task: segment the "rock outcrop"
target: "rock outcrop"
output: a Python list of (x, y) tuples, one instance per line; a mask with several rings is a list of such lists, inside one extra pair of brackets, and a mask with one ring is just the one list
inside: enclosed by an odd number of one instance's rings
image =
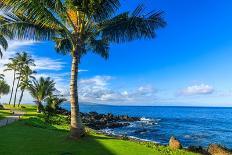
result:
[(210, 145), (209, 145), (208, 149), (208, 153), (211, 155), (232, 155), (232, 152), (226, 148), (221, 146), (221, 145), (216, 144), (212, 144)]
[(204, 155), (210, 155), (207, 151), (207, 149), (205, 149), (201, 146), (189, 146), (187, 149), (188, 151), (201, 154)]
[[(111, 114), (112, 113), (104, 114), (100, 114), (96, 112), (90, 112), (88, 113), (80, 113), (83, 123), (87, 126), (93, 129), (98, 130), (106, 128), (116, 128), (130, 125), (130, 122), (139, 121), (140, 119), (141, 118), (135, 117), (130, 117), (126, 115), (119, 115), (119, 116)], [(64, 109), (60, 108), (61, 109), (58, 109), (57, 113), (69, 116), (70, 118), (70, 112)]]
[(179, 142), (176, 138), (172, 136), (169, 141), (169, 147), (172, 149), (181, 149), (182, 147), (181, 142), (180, 144), (180, 140)]

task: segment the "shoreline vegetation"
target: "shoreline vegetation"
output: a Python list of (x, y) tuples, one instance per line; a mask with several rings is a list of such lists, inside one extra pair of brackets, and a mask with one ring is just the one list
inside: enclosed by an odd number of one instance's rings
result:
[[(4, 105), (5, 110), (8, 111), (16, 109), (24, 111), (25, 115), (21, 117), (20, 121), (14, 123), (5, 127), (0, 128), (1, 135), (0, 136), (0, 146), (4, 144), (4, 149), (7, 145), (7, 143), (12, 145), (16, 145), (17, 141), (20, 141), (20, 148), (17, 148), (23, 153), (34, 153), (29, 150), (23, 150), (22, 148), (26, 147), (32, 138), (36, 137), (38, 142), (47, 138), (48, 137), (41, 137), (33, 130), (39, 130), (41, 133), (43, 136), (46, 132), (53, 133), (52, 135), (62, 133), (62, 136), (58, 136), (57, 144), (46, 144), (46, 140), (43, 145), (60, 145), (64, 143), (72, 143), (73, 146), (76, 143), (80, 144), (79, 141), (75, 142), (67, 138), (69, 127), (69, 123), (70, 119), (68, 115), (71, 113), (66, 110), (62, 109), (57, 110), (57, 115), (52, 117), (49, 122), (45, 122), (44, 114), (36, 112), (36, 106), (30, 105), (23, 105), (19, 108), (14, 108), (9, 105)], [(115, 135), (103, 132), (100, 130), (91, 129), (86, 125), (90, 125), (84, 123), (86, 126), (86, 134), (83, 139), (80, 140), (83, 145), (86, 143), (92, 144), (94, 140), (104, 139), (101, 141), (102, 145), (107, 145), (110, 149), (107, 151), (102, 149), (100, 152), (95, 152), (91, 149), (87, 151), (86, 149), (83, 154), (107, 154), (111, 155), (116, 154), (140, 154), (175, 155), (196, 155), (198, 154), (211, 155), (208, 151), (210, 148), (207, 149), (199, 146), (191, 146), (187, 148), (182, 148), (181, 144), (176, 145), (179, 141), (174, 138), (174, 140), (171, 145), (168, 146), (155, 143), (156, 142), (146, 141), (139, 139), (121, 135)], [(136, 121), (140, 118), (124, 116), (116, 116), (108, 114), (107, 115), (99, 114), (92, 112), (87, 114), (82, 113), (82, 117), (86, 117), (85, 119), (93, 119), (98, 117), (100, 119), (110, 119), (107, 121), (118, 122), (114, 119), (119, 119), (119, 123), (122, 120), (127, 120), (130, 122)], [(50, 146), (46, 148), (47, 153), (52, 154), (71, 154), (80, 153), (82, 148), (78, 148), (77, 144), (72, 151), (65, 152), (66, 148), (52, 148), (50, 151)], [(7, 149), (5, 150), (0, 150), (0, 154), (18, 154)], [(25, 136), (30, 136), (30, 140), (24, 142), (20, 140)], [(223, 149), (229, 152), (230, 150), (224, 148), (218, 145), (217, 146), (213, 145), (213, 147), (221, 147), (218, 149)], [(30, 135), (27, 135), (27, 131), (29, 132), (30, 129)], [(114, 153), (109, 153), (108, 151), (112, 151), (112, 149)], [(51, 141), (54, 137), (49, 137)], [(42, 150), (41, 154), (46, 154)], [(36, 143), (31, 147), (35, 147)], [(101, 128), (96, 128), (99, 129), (103, 128), (101, 125)], [(98, 147), (97, 145), (92, 147)], [(19, 129), (19, 131), (14, 131)], [(12, 132), (13, 136), (12, 134), (8, 132)], [(0, 113), (4, 110), (1, 110)], [(62, 153), (60, 152), (65, 151)]]
[(96, 155), (103, 154), (112, 155), (117, 154), (122, 155), (126, 154), (131, 155), (138, 154), (143, 154), (150, 155), (148, 154), (159, 155), (198, 155), (195, 153), (193, 153), (186, 150), (172, 149), (167, 146), (163, 146), (150, 142), (146, 142), (137, 140), (133, 140), (125, 137), (119, 137), (107, 135), (99, 132), (90, 128), (86, 128), (86, 135), (82, 139), (75, 141), (68, 138), (69, 125), (67, 122), (67, 116), (59, 114), (53, 117), (49, 123), (45, 122), (44, 115), (36, 113), (36, 106), (30, 105), (22, 105), (19, 109), (18, 107), (14, 108), (8, 105), (4, 105), (5, 109), (11, 110), (15, 109), (24, 111), (25, 113), (20, 120), (4, 127), (0, 127), (0, 144), (1, 148), (5, 148), (0, 150), (0, 154), (12, 154), (12, 155), (21, 153), (22, 154), (27, 154), (27, 153), (44, 155), (49, 154), (53, 155), (62, 154), (82, 154), (86, 155), (91, 154), (91, 155), (96, 154)]

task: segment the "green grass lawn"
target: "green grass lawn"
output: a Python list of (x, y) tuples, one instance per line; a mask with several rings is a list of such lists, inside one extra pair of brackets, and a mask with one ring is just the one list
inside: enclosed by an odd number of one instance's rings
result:
[(136, 142), (121, 140), (114, 138), (95, 133), (94, 131), (89, 132), (87, 136), (80, 140), (71, 140), (67, 138), (68, 134), (68, 124), (64, 123), (61, 125), (47, 125), (43, 120), (42, 116), (36, 114), (34, 106), (27, 106), (27, 108), (22, 110), (26, 111), (26, 115), (19, 121), (5, 127), (0, 127), (0, 154), (3, 155), (195, 155), (195, 154), (179, 150), (175, 151), (171, 150), (168, 147), (153, 145), (146, 146), (149, 144), (140, 144)]

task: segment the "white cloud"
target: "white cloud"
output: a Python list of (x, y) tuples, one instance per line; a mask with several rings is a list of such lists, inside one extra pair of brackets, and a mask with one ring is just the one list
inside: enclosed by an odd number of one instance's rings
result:
[[(140, 102), (142, 103), (156, 100), (156, 90), (152, 86), (148, 85), (139, 86), (135, 88), (128, 88), (126, 87), (118, 89), (112, 87), (112, 81), (116, 78), (109, 76), (95, 76), (91, 78), (80, 79), (78, 82), (79, 94), (79, 98), (81, 102), (106, 103), (129, 103)], [(4, 69), (3, 65), (9, 62), (9, 58), (14, 56), (18, 52), (22, 51), (25, 49), (35, 59), (36, 66), (37, 67), (33, 68), (39, 72), (35, 75), (37, 79), (42, 76), (45, 77), (50, 77), (55, 80), (57, 89), (65, 96), (69, 97), (69, 86), (70, 74), (69, 72), (61, 73), (62, 69), (65, 67), (66, 63), (59, 59), (54, 59), (47, 57), (40, 57), (27, 50), (33, 45), (37, 43), (33, 41), (20, 41), (14, 40), (16, 41), (9, 41), (9, 48), (6, 53), (4, 51), (3, 57), (0, 61), (0, 73), (2, 73)], [(6, 81), (11, 85), (13, 80), (13, 72), (4, 72)], [(23, 103), (32, 103), (33, 99), (27, 91), (26, 91), (23, 99)], [(8, 102), (10, 95), (5, 95), (1, 100), (1, 102)], [(81, 69), (77, 71), (80, 73), (89, 71), (85, 69)]]
[(199, 95), (203, 95), (212, 94), (214, 92), (214, 88), (212, 86), (204, 84), (199, 84), (201, 85), (196, 85), (190, 86), (179, 91), (178, 94), (179, 95), (184, 96)]
[(137, 88), (130, 89), (126, 88), (120, 88), (120, 90), (111, 87), (111, 80), (116, 79), (110, 76), (94, 76), (96, 77), (85, 79), (81, 79), (79, 82), (79, 98), (81, 102), (85, 102), (104, 103), (108, 103), (112, 104), (117, 103), (123, 104), (128, 103), (137, 103), (142, 102), (140, 103), (149, 102), (154, 102), (156, 98), (156, 92), (157, 92), (153, 87), (149, 85), (141, 86)]
[(35, 61), (36, 66), (33, 68), (36, 70), (47, 70), (58, 71), (63, 69), (66, 63), (63, 62), (59, 59), (53, 59), (46, 57), (41, 57), (33, 56), (33, 58)]

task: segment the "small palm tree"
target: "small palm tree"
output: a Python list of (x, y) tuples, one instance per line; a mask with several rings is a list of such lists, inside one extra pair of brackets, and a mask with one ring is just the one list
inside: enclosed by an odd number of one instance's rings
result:
[(2, 26), (2, 29), (6, 29), (14, 33), (14, 37), (22, 39), (45, 40), (53, 40), (56, 45), (57, 53), (68, 54), (72, 57), (70, 89), (71, 119), (70, 137), (75, 138), (79, 138), (84, 134), (84, 130), (79, 111), (77, 83), (79, 64), (82, 57), (84, 55), (88, 52), (93, 52), (100, 55), (104, 58), (108, 58), (109, 54), (109, 49), (110, 43), (121, 43), (131, 41), (138, 39), (151, 39), (155, 38), (157, 29), (165, 26), (166, 24), (162, 17), (163, 13), (153, 11), (145, 14), (143, 5), (139, 5), (133, 12), (126, 12), (116, 15), (116, 13), (120, 6), (120, 0), (2, 0), (0, 8), (5, 11), (10, 11), (14, 14), (7, 14), (0, 19), (8, 22)]
[(40, 113), (41, 113), (43, 109), (43, 105), (42, 104), (48, 97), (53, 95), (53, 93), (56, 89), (55, 88), (55, 82), (48, 77), (49, 78), (45, 78), (41, 77), (37, 82), (37, 80), (33, 80), (32, 82), (27, 89), (28, 89), (31, 95), (35, 100), (35, 102), (37, 105), (37, 112)]
[(0, 97), (1, 99), (2, 95), (7, 95), (8, 94), (10, 90), (10, 86), (3, 80), (0, 80)]
[(29, 86), (31, 82), (31, 79), (35, 80), (35, 77), (32, 75), (36, 73), (35, 71), (31, 70), (29, 66), (26, 66), (26, 67), (22, 69), (21, 81), (20, 82), (19, 86), (21, 90), (21, 94), (19, 100), (18, 107), (20, 106), (24, 93), (24, 92)]
[(17, 70), (18, 78), (17, 76), (18, 81), (16, 87), (14, 99), (14, 108), (15, 106), (17, 97), (17, 93), (20, 85), (20, 82), (23, 76), (24, 72), (23, 73), (24, 69), (26, 69), (28, 66), (30, 69), (30, 66), (35, 66), (34, 62), (35, 61), (31, 58), (32, 57), (25, 52), (21, 52), (23, 53), (16, 53), (15, 60), (16, 58), (17, 64)]
[(45, 121), (48, 122), (49, 122), (50, 118), (52, 115), (56, 115), (58, 109), (61, 104), (67, 100), (65, 98), (61, 98), (57, 96), (49, 96), (46, 100), (46, 106), (44, 111), (45, 113)]
[(17, 63), (17, 60), (14, 58), (10, 58), (9, 60), (11, 61), (9, 63), (4, 65), (6, 68), (4, 71), (4, 72), (7, 71), (13, 71), (13, 81), (11, 89), (10, 99), (9, 100), (9, 105), (11, 102), (14, 90), (15, 83), (16, 79)]

